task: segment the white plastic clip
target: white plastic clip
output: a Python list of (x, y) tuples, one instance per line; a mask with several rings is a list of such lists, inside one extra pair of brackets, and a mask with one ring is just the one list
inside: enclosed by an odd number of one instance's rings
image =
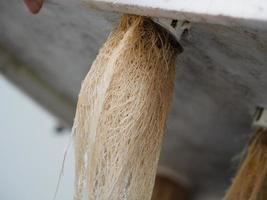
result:
[(162, 27), (164, 28), (171, 33), (174, 38), (178, 41), (180, 41), (182, 36), (185, 32), (190, 30), (191, 26), (190, 22), (186, 21), (175, 20), (166, 18), (152, 18), (153, 21), (158, 24)]
[(267, 109), (262, 107), (257, 107), (253, 122), (253, 126), (261, 128), (267, 128)]

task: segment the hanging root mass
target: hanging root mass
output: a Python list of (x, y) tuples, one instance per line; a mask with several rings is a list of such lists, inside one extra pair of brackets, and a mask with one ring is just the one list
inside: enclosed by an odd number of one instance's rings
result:
[(246, 157), (243, 161), (237, 174), (233, 181), (232, 185), (229, 190), (224, 200), (266, 200), (267, 198), (267, 130), (260, 129), (256, 131), (249, 145)]
[(138, 16), (124, 15), (119, 25), (111, 34), (99, 53), (83, 83), (80, 91), (74, 124), (76, 164), (76, 190), (74, 199), (79, 200), (83, 198), (91, 200), (149, 200), (152, 193), (165, 125), (173, 91), (173, 84), (175, 76), (175, 64), (177, 55), (181, 52), (178, 44), (172, 40), (171, 36), (147, 18)]

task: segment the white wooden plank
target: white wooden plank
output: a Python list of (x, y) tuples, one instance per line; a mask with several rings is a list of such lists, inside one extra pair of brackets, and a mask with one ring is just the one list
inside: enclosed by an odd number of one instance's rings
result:
[(172, 0), (106, 0), (82, 0), (92, 7), (99, 9), (142, 15), (148, 16), (172, 18), (173, 19), (186, 19), (193, 22), (197, 22), (212, 23), (228, 25), (244, 24), (257, 25), (257, 23), (267, 23), (267, 0), (196, 0), (188, 0), (184, 1)]

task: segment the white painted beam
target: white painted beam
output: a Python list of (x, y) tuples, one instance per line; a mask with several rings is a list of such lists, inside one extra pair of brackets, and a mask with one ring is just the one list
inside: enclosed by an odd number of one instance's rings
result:
[(82, 0), (94, 8), (118, 12), (135, 14), (148, 16), (172, 18), (173, 19), (188, 20), (194, 22), (199, 22), (220, 24), (227, 25), (253, 25), (261, 27), (263, 23), (267, 26), (267, 0), (182, 0), (120, 0)]

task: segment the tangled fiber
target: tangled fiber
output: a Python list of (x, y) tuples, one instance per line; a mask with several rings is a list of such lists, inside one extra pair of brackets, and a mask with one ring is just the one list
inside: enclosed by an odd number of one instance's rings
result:
[(234, 179), (232, 184), (224, 199), (225, 200), (267, 200), (267, 130), (260, 129), (256, 131), (251, 140), (245, 157), (235, 178)]
[(176, 58), (181, 49), (177, 42), (173, 40), (171, 36), (159, 27), (148, 18), (124, 14), (118, 26), (111, 34), (99, 53), (83, 83), (80, 91), (74, 124), (76, 164), (76, 189), (74, 199), (79, 200), (85, 198), (91, 200), (147, 200), (151, 198), (166, 120), (171, 100), (175, 75), (175, 68)]

